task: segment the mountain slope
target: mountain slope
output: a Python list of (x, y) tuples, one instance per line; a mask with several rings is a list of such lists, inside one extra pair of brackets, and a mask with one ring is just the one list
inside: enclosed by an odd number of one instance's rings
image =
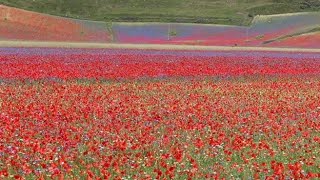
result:
[(96, 20), (110, 22), (181, 22), (204, 23), (221, 24), (248, 25), (254, 16), (260, 14), (275, 14), (295, 12), (316, 11), (320, 11), (320, 1), (316, 0), (0, 0), (0, 4), (11, 6), (28, 10), (66, 17), (91, 20)]
[(91, 21), (67, 18), (29, 11), (11, 7), (0, 5), (0, 40), (37, 41), (83, 42), (133, 44), (168, 44), (222, 46), (250, 46), (254, 47), (261, 46), (293, 47), (310, 48), (320, 48), (319, 39), (320, 12), (311, 12), (271, 15), (260, 15), (255, 17), (250, 26), (238, 26), (206, 24), (174, 23), (116, 23), (118, 22), (111, 23), (100, 21)]

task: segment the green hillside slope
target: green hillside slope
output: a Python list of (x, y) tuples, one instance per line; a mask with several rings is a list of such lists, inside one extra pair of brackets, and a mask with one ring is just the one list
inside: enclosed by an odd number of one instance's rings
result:
[(146, 22), (179, 22), (202, 23), (226, 24), (241, 25), (248, 25), (254, 15), (261, 14), (274, 14), (309, 11), (320, 11), (320, 0), (0, 0), (0, 4), (11, 6), (34, 11), (67, 17), (104, 21), (137, 22), (135, 21)]

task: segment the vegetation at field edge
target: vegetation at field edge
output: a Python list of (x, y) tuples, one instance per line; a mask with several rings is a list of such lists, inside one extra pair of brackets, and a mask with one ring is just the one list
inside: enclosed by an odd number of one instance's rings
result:
[(255, 15), (263, 15), (299, 12), (320, 11), (320, 2), (316, 0), (226, 0), (147, 0), (60, 0), (0, 0), (0, 4), (11, 6), (33, 11), (66, 17), (109, 22), (170, 22), (224, 24), (235, 25), (248, 25)]

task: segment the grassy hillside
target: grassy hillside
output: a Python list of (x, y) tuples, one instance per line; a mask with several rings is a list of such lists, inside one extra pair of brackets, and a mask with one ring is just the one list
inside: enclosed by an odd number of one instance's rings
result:
[(148, 22), (152, 21), (157, 22), (181, 22), (204, 23), (224, 24), (245, 25), (249, 24), (253, 16), (259, 14), (273, 14), (308, 11), (320, 11), (320, 0), (0, 0), (0, 4), (2, 4), (29, 10), (67, 17), (104, 21), (110, 22), (118, 21), (129, 22), (139, 21)]

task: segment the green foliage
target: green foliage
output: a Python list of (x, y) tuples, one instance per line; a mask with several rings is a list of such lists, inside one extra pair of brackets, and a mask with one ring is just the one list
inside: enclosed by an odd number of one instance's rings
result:
[(249, 13), (251, 16), (258, 15), (262, 15), (279, 14), (286, 13), (305, 12), (316, 11), (320, 11), (320, 1), (308, 0), (273, 0), (271, 4), (267, 4), (260, 6), (254, 7), (249, 9)]
[(56, 15), (67, 17), (110, 22), (170, 22), (193, 23), (227, 24), (238, 25), (248, 25), (254, 16), (260, 14), (272, 14), (307, 11), (320, 11), (320, 2), (317, 0), (0, 0), (0, 4), (2, 4), (34, 11)]
[(169, 37), (170, 36), (172, 37), (177, 36), (177, 31), (173, 30), (172, 29), (169, 33)]

